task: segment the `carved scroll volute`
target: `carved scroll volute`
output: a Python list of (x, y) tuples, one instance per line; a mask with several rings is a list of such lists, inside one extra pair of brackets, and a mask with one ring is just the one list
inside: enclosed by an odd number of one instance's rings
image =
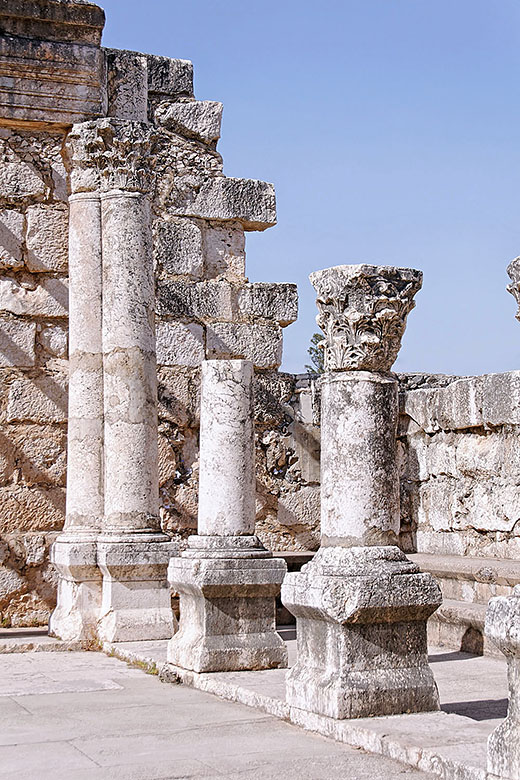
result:
[(324, 335), (323, 345), (326, 371), (340, 371), (361, 370), (379, 372), (388, 372), (397, 358), (406, 325), (406, 317), (415, 305), (414, 296), (422, 286), (422, 272), (412, 269), (365, 265), (342, 265), (314, 272), (309, 277), (317, 293), (318, 314), (316, 320)]

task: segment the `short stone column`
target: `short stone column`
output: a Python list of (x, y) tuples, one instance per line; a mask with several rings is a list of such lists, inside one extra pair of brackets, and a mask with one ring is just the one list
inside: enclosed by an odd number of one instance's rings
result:
[(51, 559), (59, 573), (57, 605), (49, 621), (49, 632), (65, 640), (93, 640), (97, 635), (97, 622), (101, 599), (101, 574), (97, 566), (96, 542), (104, 511), (103, 480), (103, 383), (101, 329), (102, 276), (100, 199), (98, 193), (80, 192), (69, 197), (69, 382), (66, 515), (65, 528), (53, 545)]
[(486, 614), (485, 633), (499, 648), (506, 656), (508, 667), (509, 701), (507, 717), (491, 734), (488, 739), (487, 776), (490, 780), (520, 780), (520, 612), (520, 586), (515, 586), (511, 596), (492, 598), (489, 602)]
[(198, 535), (190, 537), (188, 549), (170, 562), (169, 577), (172, 588), (180, 593), (180, 628), (168, 645), (168, 661), (177, 666), (199, 672), (262, 669), (287, 666), (287, 653), (283, 642), (276, 632), (275, 617), (275, 599), (286, 571), (286, 564), (264, 549), (255, 534), (255, 467), (253, 413), (253, 363), (243, 360), (210, 360), (202, 364)]
[(389, 371), (398, 354), (406, 320), (423, 277), (418, 270), (353, 264), (311, 273), (311, 281), (317, 291), (318, 323), (324, 332), (325, 373), (322, 379), (321, 446), (321, 546), (314, 559), (299, 572), (287, 574), (282, 589), (282, 602), (297, 618), (298, 659), (287, 678), (287, 701), (295, 711), (313, 712), (335, 718), (352, 718), (434, 710), (439, 708), (437, 688), (427, 661), (426, 620), (441, 603), (440, 591), (434, 579), (409, 561), (396, 545), (399, 531), (399, 484), (396, 454), (398, 407), (397, 380)]
[(167, 574), (168, 562), (174, 548), (160, 528), (158, 484), (157, 390), (154, 317), (154, 284), (149, 201), (147, 193), (150, 185), (150, 134), (146, 124), (105, 119), (102, 136), (106, 153), (101, 208), (103, 259), (103, 306), (102, 329), (104, 395), (105, 499), (103, 529), (98, 541), (98, 564), (103, 575), (103, 590), (99, 626), (99, 638), (110, 641), (170, 638), (174, 630)]

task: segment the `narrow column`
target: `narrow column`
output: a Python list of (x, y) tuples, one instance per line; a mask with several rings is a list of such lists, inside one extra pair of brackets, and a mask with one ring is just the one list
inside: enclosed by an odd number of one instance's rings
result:
[(310, 278), (317, 292), (318, 323), (324, 331), (325, 373), (322, 381), (321, 546), (314, 559), (298, 573), (288, 573), (282, 588), (282, 602), (297, 618), (298, 660), (287, 676), (287, 698), (296, 719), (312, 712), (336, 718), (352, 718), (434, 710), (439, 707), (436, 685), (427, 661), (426, 620), (441, 603), (440, 589), (429, 574), (421, 574), (396, 545), (399, 529), (399, 484), (396, 455), (398, 407), (397, 381), (389, 371), (397, 356), (409, 311), (414, 307), (413, 297), (421, 286), (422, 274), (416, 270), (354, 264), (317, 271)]
[(97, 634), (97, 621), (101, 598), (101, 575), (96, 563), (96, 541), (103, 515), (103, 391), (101, 325), (101, 223), (99, 194), (86, 192), (71, 195), (69, 199), (69, 378), (66, 517), (64, 529), (53, 545), (51, 559), (59, 573), (57, 605), (49, 621), (49, 632), (65, 640), (93, 640)]
[(519, 780), (520, 776), (520, 638), (518, 630), (520, 623), (520, 586), (515, 586), (512, 596), (492, 598), (489, 602), (486, 614), (485, 633), (500, 649), (506, 657), (508, 666), (509, 700), (507, 718), (490, 735), (488, 739), (487, 770), (489, 780)]
[(254, 534), (255, 514), (255, 490), (252, 363), (244, 360), (212, 360), (202, 363), (200, 454), (200, 473), (198, 535), (190, 537), (188, 549), (170, 562), (169, 579), (172, 586), (180, 595), (180, 628), (168, 645), (168, 660), (171, 664), (198, 672), (245, 670), (287, 666), (286, 647), (276, 632), (275, 617), (275, 599), (286, 571), (285, 561), (272, 557)]
[[(105, 508), (103, 530), (98, 543), (98, 562), (103, 575), (103, 592), (99, 628), (100, 639), (111, 641), (170, 638), (173, 632), (173, 618), (166, 572), (173, 545), (160, 529), (158, 486), (157, 393), (154, 321), (154, 286), (150, 223), (150, 207), (146, 190), (147, 177), (131, 166), (138, 166), (146, 171), (146, 126), (131, 122), (117, 122), (112, 120), (109, 124), (111, 150), (108, 173), (108, 187), (117, 181), (118, 187), (102, 192), (103, 298), (102, 339), (103, 347), (105, 444)], [(131, 143), (134, 156), (126, 173), (124, 155), (126, 143)]]

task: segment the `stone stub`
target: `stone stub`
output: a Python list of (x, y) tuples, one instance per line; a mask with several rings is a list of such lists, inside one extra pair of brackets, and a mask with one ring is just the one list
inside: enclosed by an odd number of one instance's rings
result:
[(389, 371), (397, 357), (406, 325), (407, 314), (415, 307), (414, 296), (422, 286), (422, 272), (412, 269), (360, 264), (338, 266), (311, 273), (310, 279), (317, 292), (318, 315), (316, 321), (325, 334), (323, 345), (325, 356), (325, 370), (334, 371), (358, 370), (384, 372)]
[(103, 113), (103, 58), (99, 47), (105, 19), (103, 10), (92, 3), (72, 2), (59, 2), (55, 0), (6, 0), (0, 12), (0, 122), (13, 125), (37, 124), (65, 126), (90, 119)]

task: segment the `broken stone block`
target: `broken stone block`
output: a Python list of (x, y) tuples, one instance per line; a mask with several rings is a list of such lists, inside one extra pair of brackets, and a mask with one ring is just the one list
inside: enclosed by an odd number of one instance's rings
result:
[(193, 97), (193, 66), (191, 61), (147, 54), (148, 93), (153, 97), (159, 98), (175, 98), (181, 96)]
[(117, 119), (147, 122), (148, 91), (147, 56), (138, 52), (115, 49), (104, 49), (107, 74), (107, 94), (108, 102), (107, 115)]
[(158, 106), (155, 112), (156, 121), (167, 130), (208, 143), (216, 142), (219, 138), (223, 107), (222, 103), (210, 101), (192, 101), (176, 103), (167, 102)]
[(39, 281), (33, 280), (22, 282), (9, 278), (0, 278), (0, 311), (8, 312), (18, 315), (35, 316), (56, 318), (66, 317), (68, 313), (68, 284), (66, 279), (50, 278), (43, 279)]
[(199, 366), (204, 358), (204, 344), (203, 327), (197, 323), (186, 324), (175, 322), (158, 322), (156, 326), (157, 362), (158, 366)]
[(48, 354), (61, 359), (67, 359), (68, 347), (67, 329), (59, 325), (52, 325), (50, 326), (43, 326), (39, 334), (38, 341)]
[(251, 360), (257, 368), (274, 368), (280, 365), (282, 358), (282, 349), (283, 345), (281, 328), (277, 325), (259, 325), (228, 323), (215, 323), (207, 327), (207, 341), (206, 350), (208, 359), (221, 358), (240, 358)]
[(28, 208), (27, 213), (27, 235), (26, 239), (27, 249), (27, 268), (34, 272), (49, 271), (66, 272), (68, 263), (68, 210), (66, 206), (35, 205)]
[(0, 319), (0, 366), (4, 367), (8, 366), (27, 367), (32, 367), (35, 363), (35, 345), (36, 323), (25, 320), (5, 317)]
[(273, 185), (265, 182), (254, 180), (223, 177), (219, 176), (208, 180), (204, 182), (195, 199), (191, 204), (183, 206), (173, 212), (183, 216), (192, 216), (210, 220), (225, 221), (231, 220), (240, 222), (245, 230), (251, 231), (255, 230), (262, 231), (276, 224), (276, 211), (275, 194)]
[(161, 281), (157, 286), (156, 309), (158, 314), (172, 317), (202, 320), (213, 320), (230, 321), (234, 320), (235, 298), (235, 292), (233, 287), (225, 281), (207, 281), (194, 283), (183, 281), (169, 281)]
[(23, 245), (24, 223), (24, 215), (14, 210), (0, 210), (0, 269), (20, 269), (23, 265)]
[(33, 166), (24, 162), (20, 158), (15, 161), (4, 161), (0, 167), (0, 200), (9, 203), (23, 203), (30, 199), (41, 200), (48, 192), (46, 185), (42, 178)]
[(156, 220), (154, 224), (154, 239), (153, 246), (155, 263), (160, 265), (163, 272), (170, 275), (185, 275), (199, 280), (203, 275), (203, 252), (202, 231), (196, 223), (187, 219), (174, 219), (169, 221), (161, 220)]
[(284, 327), (296, 321), (298, 312), (298, 293), (296, 284), (274, 283), (257, 282), (246, 286), (239, 291), (238, 304), (240, 313), (249, 318), (259, 318), (273, 320)]

